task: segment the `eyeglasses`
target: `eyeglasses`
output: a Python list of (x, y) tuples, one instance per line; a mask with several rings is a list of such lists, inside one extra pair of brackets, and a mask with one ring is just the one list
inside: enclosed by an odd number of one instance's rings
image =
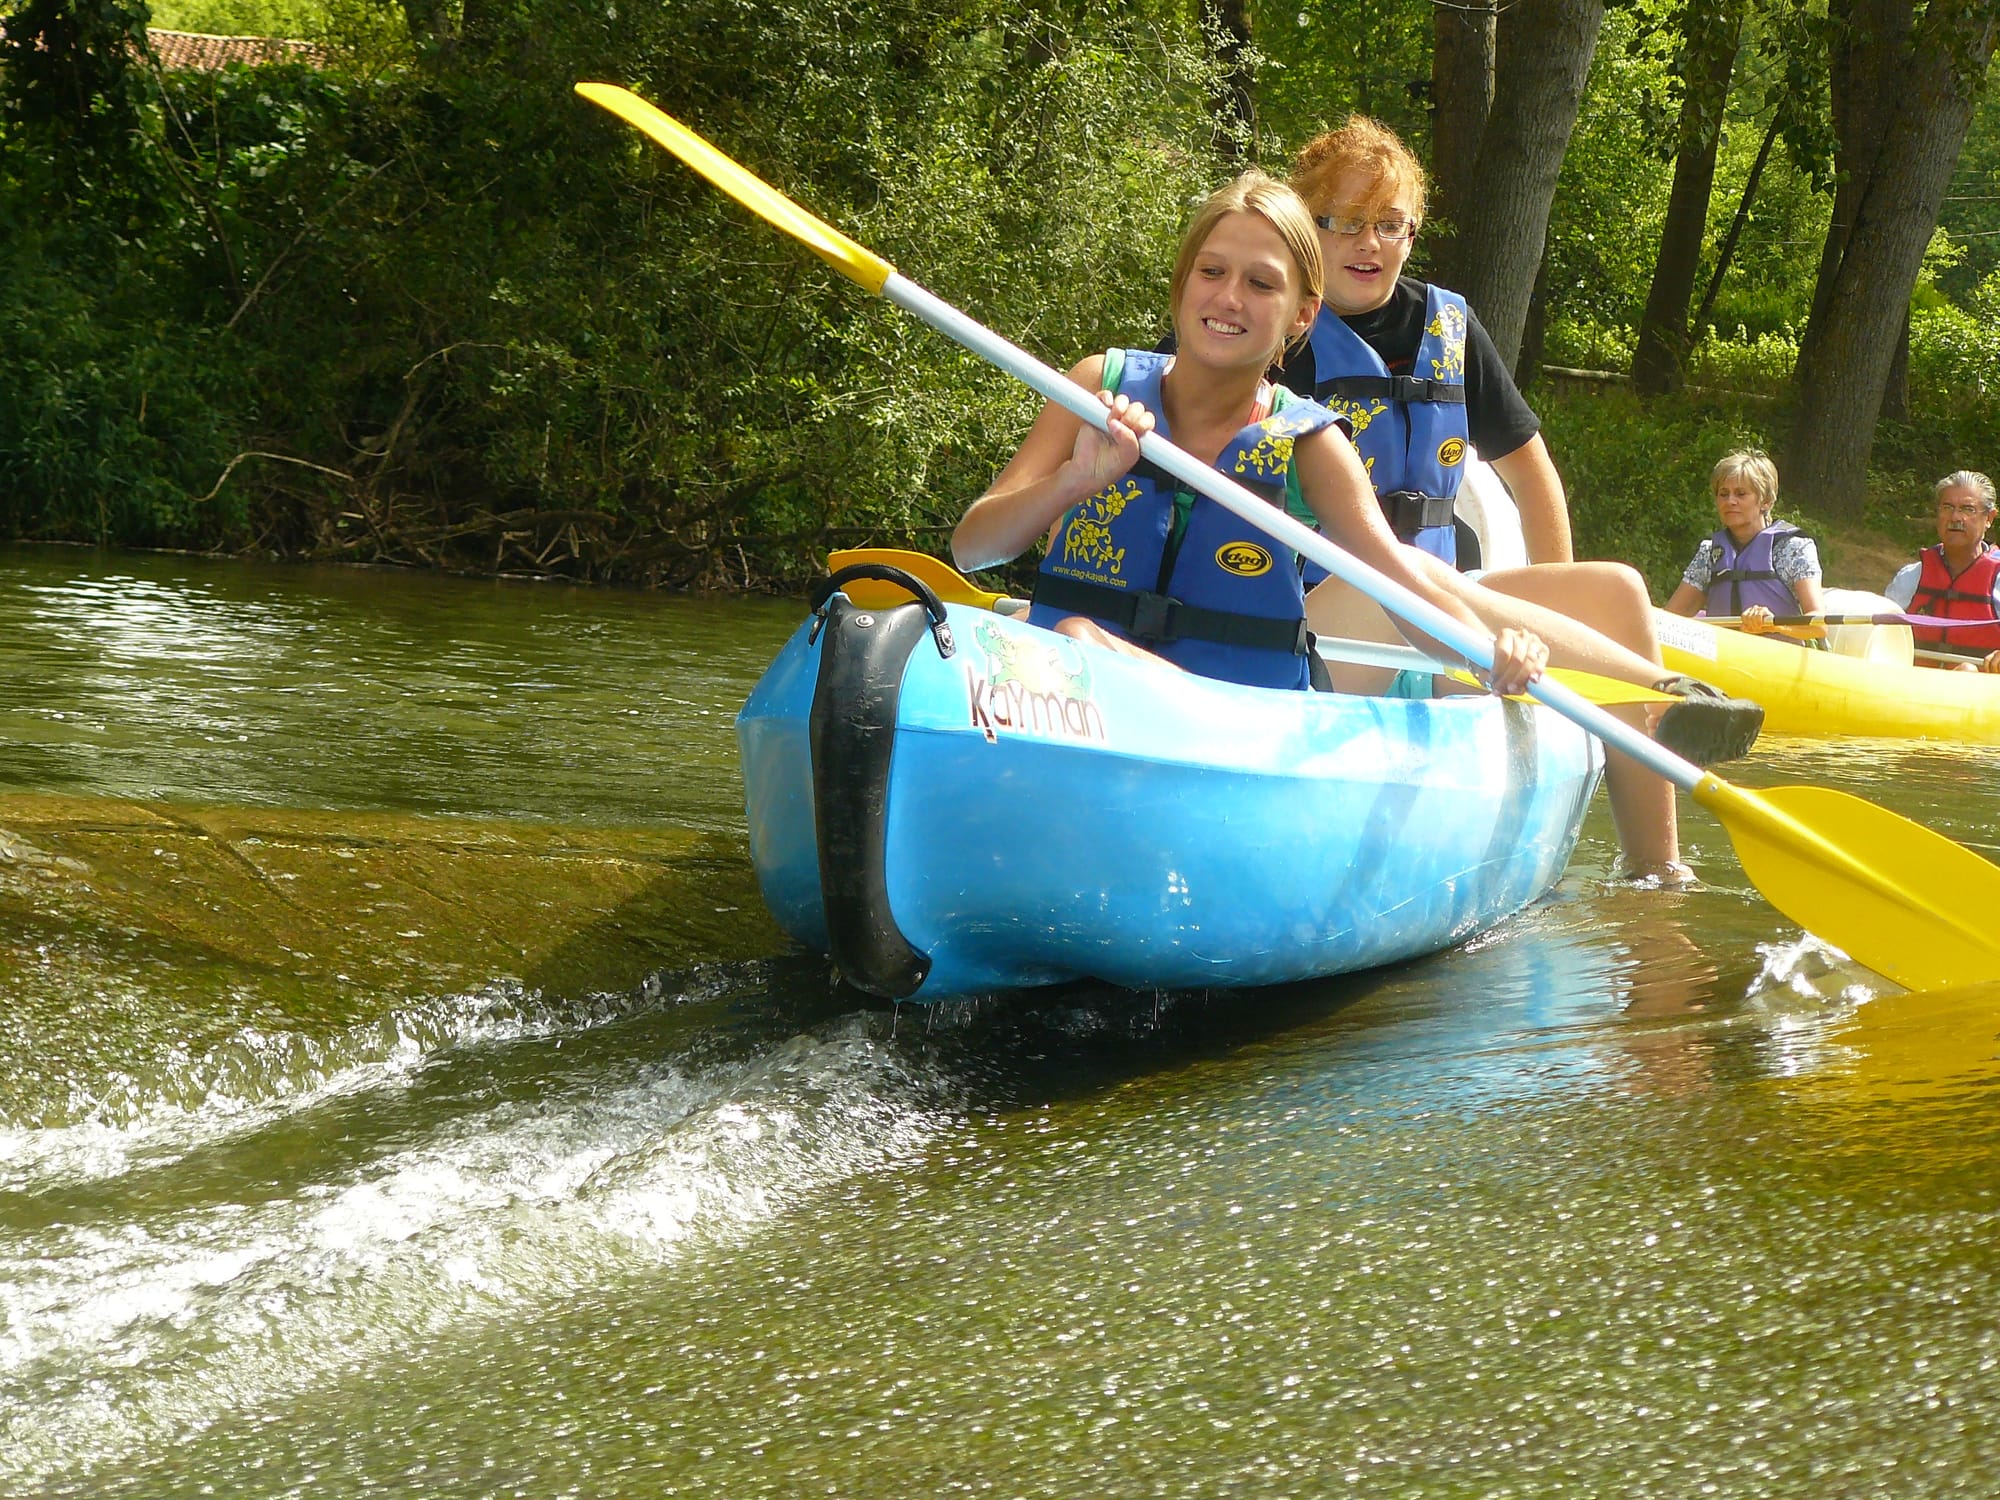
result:
[[(1418, 228), (1416, 220), (1401, 216), (1393, 216), (1371, 221), (1378, 237), (1385, 241), (1398, 241), (1414, 238)], [(1341, 235), (1357, 235), (1371, 222), (1364, 216), (1338, 215), (1314, 215), (1314, 221), (1319, 227)]]
[(1940, 516), (1946, 515), (1976, 519), (1988, 513), (1991, 508), (1984, 504), (1969, 505), (1940, 502), (1936, 508)]

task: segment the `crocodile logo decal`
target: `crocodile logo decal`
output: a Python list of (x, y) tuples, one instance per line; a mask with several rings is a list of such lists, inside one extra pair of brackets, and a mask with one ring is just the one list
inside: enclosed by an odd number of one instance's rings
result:
[(964, 667), (970, 722), (991, 744), (1001, 732), (1045, 737), (1105, 741), (1108, 737), (1101, 707), (1093, 700), (1089, 666), (1082, 653), (1063, 637), (1030, 636), (984, 620), (974, 625), (974, 638), (985, 661), (976, 664), (968, 652)]

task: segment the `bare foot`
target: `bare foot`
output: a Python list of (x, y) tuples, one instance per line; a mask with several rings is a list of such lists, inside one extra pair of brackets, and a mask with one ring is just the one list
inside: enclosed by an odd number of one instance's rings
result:
[(1691, 867), (1681, 861), (1668, 861), (1628, 869), (1618, 877), (1623, 882), (1646, 888), (1673, 891), (1689, 890), (1699, 885), (1699, 877)]

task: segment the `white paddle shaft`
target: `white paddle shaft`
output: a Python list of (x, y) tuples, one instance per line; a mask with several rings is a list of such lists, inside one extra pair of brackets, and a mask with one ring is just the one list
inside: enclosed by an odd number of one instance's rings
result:
[[(1179, 448), (1157, 432), (1141, 438), (1141, 455), (1253, 526), (1356, 588), (1391, 614), (1442, 643), (1482, 670), (1492, 669), (1492, 642), (1402, 585), (1371, 568), (1325, 537)], [(883, 286), (882, 295), (1099, 430), (1108, 428), (1107, 412), (1094, 394), (895, 271)], [(1683, 789), (1693, 790), (1705, 773), (1558, 682), (1544, 677), (1528, 687), (1530, 696)]]

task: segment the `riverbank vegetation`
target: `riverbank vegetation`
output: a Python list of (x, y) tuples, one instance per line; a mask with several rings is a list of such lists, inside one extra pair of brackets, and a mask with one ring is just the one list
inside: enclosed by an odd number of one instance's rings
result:
[[(866, 299), (570, 91), (579, 77), (626, 81), (940, 294), (1054, 362), (1162, 328), (1165, 272), (1189, 201), (1247, 160), (1280, 170), (1299, 139), (1354, 107), (1386, 117), (1438, 164), (1438, 199), (1415, 263), (1467, 288), (1529, 384), (1570, 487), (1581, 554), (1631, 559), (1664, 591), (1712, 519), (1704, 479), (1715, 456), (1746, 440), (1780, 453), (1790, 512), (1824, 533), (1834, 582), (1880, 585), (1842, 561), (1923, 539), (1927, 480), (1953, 467), (2000, 467), (2000, 420), (1984, 391), (2000, 350), (2000, 114), (1973, 104), (1993, 40), (1974, 37), (1963, 128), (1903, 287), (1853, 202), (1856, 81), (1881, 59), (1855, 42), (1851, 5), (1649, 0), (1603, 12), (1568, 43), (1573, 119), (1544, 156), (1543, 221), (1502, 221), (1476, 185), (1533, 176), (1493, 144), (1561, 95), (1560, 80), (1525, 81), (1522, 29), (1589, 0), (1527, 0), (1485, 38), (1487, 156), (1465, 151), (1465, 66), (1432, 7), (1387, 0), (1252, 21), (1242, 7), (947, 4), (917, 8), (854, 0), (581, 7), (538, 0), (161, 0), (0, 0), (0, 534), (694, 586), (788, 586), (831, 546), (867, 541), (934, 546), (1028, 421), (1036, 398), (882, 303)], [(315, 60), (175, 72), (140, 45), (148, 26), (286, 34), (316, 43)], [(1871, 404), (1812, 374), (1880, 357)], [(1870, 274), (1896, 304), (1887, 354), (1869, 319)], [(1833, 437), (1859, 425), (1861, 466), (1843, 478)], [(1934, 4), (1903, 35), (1907, 58), (1922, 58)], [(1706, 151), (1713, 162), (1704, 194), (1681, 182)]]

